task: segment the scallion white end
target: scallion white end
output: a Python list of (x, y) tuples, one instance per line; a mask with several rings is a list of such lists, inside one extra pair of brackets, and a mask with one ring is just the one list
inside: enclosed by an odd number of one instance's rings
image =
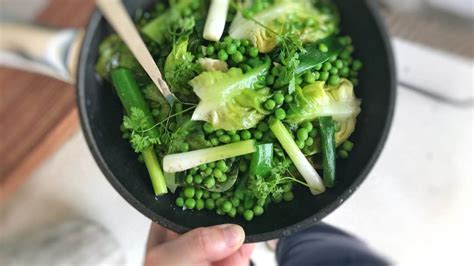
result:
[(203, 34), (203, 38), (209, 41), (219, 41), (224, 31), (230, 0), (211, 0), (211, 1), (205, 25)]
[(299, 172), (303, 177), (307, 183), (310, 188), (312, 194), (315, 195), (323, 193), (325, 191), (325, 187), (321, 178), (317, 172), (305, 156), (298, 147), (291, 135), (280, 120), (276, 120), (271, 123), (270, 128), (273, 133), (280, 143), (288, 155)]
[(168, 155), (164, 157), (163, 162), (164, 172), (179, 172), (187, 170), (203, 164), (225, 159), (239, 156), (255, 152), (256, 150), (256, 144), (254, 140), (248, 140), (230, 144), (209, 148), (187, 152)]

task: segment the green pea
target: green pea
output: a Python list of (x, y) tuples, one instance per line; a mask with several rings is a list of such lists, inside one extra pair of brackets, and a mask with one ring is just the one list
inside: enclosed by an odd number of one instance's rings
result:
[(216, 182), (214, 178), (215, 177), (207, 177), (204, 181), (204, 186), (209, 189), (213, 188), (214, 187)]
[(261, 198), (257, 200), (257, 205), (263, 207), (266, 203), (266, 199), (262, 198)]
[(304, 81), (307, 83), (313, 83), (317, 80), (316, 79), (315, 75), (311, 72), (306, 72), (303, 77)]
[(233, 41), (232, 37), (228, 36), (227, 35), (224, 39), (224, 42), (228, 44), (231, 44)]
[(216, 166), (215, 167), (220, 170), (223, 171), (225, 171), (227, 169), (227, 165), (225, 161), (224, 160), (220, 160), (216, 162)]
[(362, 62), (359, 60), (354, 60), (352, 67), (352, 69), (356, 71), (360, 70), (363, 66)]
[(213, 171), (213, 169), (214, 168), (210, 167), (204, 171), (204, 175), (207, 176), (211, 175)]
[(187, 17), (191, 15), (192, 14), (192, 10), (189, 8), (184, 8), (182, 11), (184, 17)]
[(183, 207), (184, 205), (184, 199), (181, 197), (177, 197), (175, 203), (178, 207)]
[(337, 75), (331, 75), (329, 78), (328, 82), (329, 84), (334, 86), (338, 85), (340, 81), (340, 77)]
[(194, 183), (199, 184), (201, 184), (203, 181), (203, 177), (201, 175), (198, 175), (194, 176)]
[(248, 55), (251, 57), (257, 57), (259, 53), (258, 49), (256, 47), (252, 47), (248, 49), (247, 48)]
[(186, 187), (184, 190), (184, 196), (187, 198), (193, 198), (195, 195), (195, 188), (193, 187)]
[(329, 72), (331, 74), (338, 74), (339, 70), (336, 68), (334, 67), (330, 69)]
[(276, 93), (273, 97), (273, 99), (277, 105), (279, 105), (283, 104), (285, 100), (285, 96), (281, 93)]
[(189, 176), (188, 174), (185, 178), (185, 182), (188, 184), (192, 184), (193, 182), (193, 176), (189, 174)]
[(282, 201), (282, 195), (280, 194), (274, 194), (272, 197), (272, 201), (276, 203), (278, 203)]
[(231, 142), (231, 137), (228, 135), (223, 135), (219, 137), (219, 141), (222, 143), (225, 143), (226, 144)]
[(215, 207), (215, 203), (214, 199), (210, 198), (208, 198), (207, 200), (206, 198), (205, 205), (208, 210), (213, 210)]
[(211, 46), (208, 46), (206, 50), (206, 54), (209, 56), (212, 56), (213, 55), (215, 51), (215, 47)]
[(238, 207), (240, 203), (240, 202), (239, 198), (235, 197), (234, 196), (231, 200), (232, 204), (234, 207)]
[(294, 195), (293, 195), (292, 191), (286, 191), (288, 192), (284, 192), (283, 195), (283, 200), (288, 201), (286, 202), (291, 201), (294, 199)]
[(257, 130), (256, 130), (253, 135), (255, 139), (259, 140), (263, 137), (263, 133), (261, 131)]
[(211, 198), (215, 200), (220, 198), (221, 197), (221, 193), (217, 192), (212, 192), (211, 194)]
[(322, 73), (321, 71), (320, 79), (321, 81), (325, 81), (328, 80), (329, 76), (329, 72), (325, 71), (323, 71)]
[(222, 177), (223, 174), (221, 170), (216, 168), (217, 169), (214, 169), (213, 173), (214, 177), (218, 178)]
[(213, 128), (212, 124), (208, 123), (205, 123), (203, 126), (203, 130), (207, 133), (212, 133), (214, 132), (214, 128)]
[(285, 103), (291, 103), (293, 100), (293, 96), (291, 95), (285, 95)]
[(221, 49), (218, 53), (218, 56), (219, 60), (223, 61), (227, 61), (229, 57), (229, 56), (226, 51), (222, 50)]
[(348, 51), (344, 51), (340, 53), (339, 57), (342, 59), (346, 60), (350, 58), (350, 52)]
[(210, 168), (215, 168), (216, 167), (216, 163), (214, 162), (210, 162), (209, 165)]
[(228, 213), (229, 216), (233, 218), (235, 217), (237, 213), (237, 210), (234, 206)]
[(259, 216), (263, 214), (264, 210), (263, 207), (259, 206), (255, 206), (253, 209), (253, 211), (255, 215), (255, 216)]
[(245, 192), (243, 190), (239, 189), (238, 188), (235, 192), (235, 197), (239, 199), (239, 200), (243, 200), (245, 197)]
[(351, 141), (347, 140), (342, 144), (342, 148), (346, 151), (348, 152), (352, 151), (354, 145)]
[(305, 141), (305, 145), (309, 147), (313, 145), (314, 143), (314, 139), (313, 138), (309, 138)]
[(296, 80), (296, 84), (300, 85), (301, 83), (302, 85), (303, 79), (301, 77), (297, 77)]
[(340, 75), (344, 77), (348, 77), (350, 72), (349, 68), (345, 66), (345, 67), (342, 68), (339, 72)]
[(196, 202), (196, 208), (197, 210), (201, 210), (205, 208), (205, 203), (203, 199), (198, 199)]
[(251, 138), (251, 134), (249, 130), (242, 130), (240, 134), (242, 139), (245, 140), (249, 140)]
[(208, 198), (210, 197), (210, 192), (206, 190), (204, 190), (203, 194), (203, 198), (207, 199)]
[(187, 209), (194, 209), (194, 208), (196, 204), (196, 200), (192, 198), (188, 198), (185, 200), (185, 204), (184, 204)]
[(270, 99), (268, 100), (264, 103), (265, 110), (266, 109), (270, 111), (273, 110), (276, 106), (276, 104), (274, 100)]
[(336, 61), (337, 59), (337, 55), (334, 55), (330, 57), (329, 61), (332, 63)]
[(313, 124), (309, 121), (307, 121), (303, 123), (302, 126), (302, 127), (308, 131), (309, 133), (313, 128)]
[(187, 152), (189, 149), (189, 144), (185, 142), (183, 142), (179, 144), (179, 150), (182, 152)]
[(300, 128), (299, 130), (298, 128), (297, 134), (297, 138), (300, 140), (305, 141), (308, 137), (308, 131), (306, 129), (302, 128)]
[(338, 153), (339, 157), (345, 159), (349, 157), (349, 153), (347, 151), (343, 150), (339, 150)]
[(201, 164), (200, 166), (199, 164), (199, 169), (202, 171), (206, 170), (208, 167), (208, 165), (206, 164)]
[(319, 45), (319, 50), (324, 53), (328, 52), (329, 49), (328, 48), (326, 44), (322, 43), (320, 44)]
[(221, 209), (217, 209), (216, 212), (218, 215), (224, 215), (225, 214)]
[(262, 122), (260, 122), (257, 127), (257, 129), (263, 133), (263, 132), (267, 132), (269, 129), (268, 125), (266, 123)]
[(318, 64), (317, 65), (316, 64), (314, 68), (316, 68), (314, 69), (318, 71), (322, 69), (322, 64)]
[(251, 221), (253, 219), (254, 215), (253, 211), (251, 210), (246, 210), (243, 212), (243, 216), (246, 221)]
[(299, 140), (299, 139), (295, 141), (296, 144), (300, 150), (304, 148), (305, 146), (305, 141), (301, 140)]
[(234, 44), (228, 44), (228, 45), (226, 49), (227, 54), (230, 55), (234, 55), (237, 51), (237, 46)]
[(212, 138), (211, 137), (210, 143), (211, 141), (212, 146), (216, 146), (219, 145), (219, 141), (218, 138), (214, 138), (216, 137)]
[(246, 47), (250, 45), (250, 41), (246, 39), (242, 39), (244, 40), (241, 40), (241, 45)]
[(339, 59), (335, 61), (335, 66), (336, 68), (341, 69), (344, 67), (343, 61)]
[(237, 208), (237, 213), (242, 215), (245, 209), (244, 208), (242, 205), (239, 205)]
[(275, 117), (280, 120), (284, 120), (286, 117), (286, 111), (282, 108), (278, 108), (275, 112)]
[(246, 52), (246, 48), (243, 46), (242, 46), (238, 48), (238, 50), (243, 56)]
[(329, 62), (325, 62), (323, 65), (323, 71), (329, 72), (328, 71), (332, 68), (332, 64)]
[(231, 138), (231, 142), (239, 142), (241, 139), (240, 135), (236, 134), (237, 135), (232, 135)]
[(291, 191), (293, 186), (291, 182), (289, 182), (283, 185), (283, 190), (284, 192)]
[(228, 212), (231, 210), (233, 206), (231, 202), (227, 200), (222, 204), (222, 210), (227, 213)]
[(244, 58), (243, 55), (239, 52), (237, 51), (236, 53), (232, 55), (232, 58), (233, 62), (238, 63), (242, 62), (243, 60), (244, 62)]
[(237, 134), (237, 131), (235, 130), (231, 130), (226, 132), (231, 136)]

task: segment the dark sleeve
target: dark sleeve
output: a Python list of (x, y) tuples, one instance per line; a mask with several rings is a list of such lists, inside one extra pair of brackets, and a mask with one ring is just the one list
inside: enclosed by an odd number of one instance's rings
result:
[(345, 232), (328, 225), (321, 223), (308, 229), (284, 238), (280, 239), (277, 246), (276, 254), (278, 265), (283, 266), (292, 266), (335, 265), (339, 266), (358, 265), (390, 265), (385, 259), (376, 254), (363, 242)]

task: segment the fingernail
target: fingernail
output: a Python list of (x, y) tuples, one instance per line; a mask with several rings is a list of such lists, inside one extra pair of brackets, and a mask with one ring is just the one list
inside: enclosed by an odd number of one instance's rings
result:
[(232, 247), (233, 247), (242, 243), (244, 239), (245, 235), (244, 231), (243, 231), (242, 227), (235, 225), (227, 225), (223, 227), (223, 229), (224, 235), (227, 246)]

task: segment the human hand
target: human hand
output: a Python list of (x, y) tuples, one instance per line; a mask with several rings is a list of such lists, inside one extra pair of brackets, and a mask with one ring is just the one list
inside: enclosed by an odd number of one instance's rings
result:
[(147, 245), (147, 252), (145, 262), (145, 266), (174, 265), (207, 265), (230, 266), (249, 265), (251, 254), (255, 245), (251, 244), (242, 245), (246, 234), (240, 226), (228, 224), (195, 229), (183, 235), (179, 235), (164, 228), (152, 222)]

